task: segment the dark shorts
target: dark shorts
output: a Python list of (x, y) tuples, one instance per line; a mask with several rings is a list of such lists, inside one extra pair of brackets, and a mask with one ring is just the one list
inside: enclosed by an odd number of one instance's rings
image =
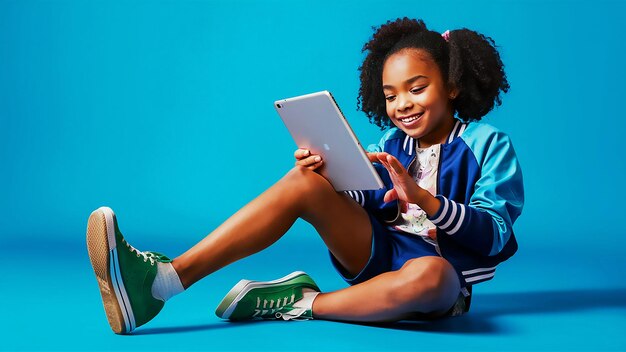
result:
[[(412, 259), (428, 256), (435, 256), (440, 257), (434, 246), (426, 242), (417, 236), (390, 229), (385, 225), (380, 222), (370, 214), (369, 216), (372, 227), (372, 242), (370, 258), (368, 262), (362, 270), (355, 277), (346, 271), (346, 270), (330, 252), (330, 255), (332, 264), (344, 280), (351, 285), (359, 284), (383, 273), (400, 269), (406, 262)], [(462, 277), (457, 270), (457, 275), (462, 288), (459, 299), (455, 305), (456, 306), (462, 303), (466, 306), (465, 312), (469, 309), (471, 287), (463, 287), (464, 283), (460, 278)]]

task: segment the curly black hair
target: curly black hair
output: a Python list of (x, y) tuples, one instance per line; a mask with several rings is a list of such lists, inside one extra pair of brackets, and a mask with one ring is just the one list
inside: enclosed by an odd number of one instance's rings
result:
[(428, 53), (439, 67), (444, 82), (458, 89), (458, 94), (452, 103), (456, 116), (466, 122), (479, 120), (495, 107), (501, 104), (500, 92), (508, 92), (509, 86), (501, 59), (493, 39), (466, 28), (450, 31), (447, 41), (439, 32), (428, 30), (423, 21), (405, 17), (390, 21), (377, 28), (372, 28), (375, 32), (370, 40), (363, 47), (362, 52), (368, 52), (360, 68), (359, 66), (361, 84), (357, 101), (357, 107), (364, 112), (371, 122), (384, 129), (393, 125), (386, 113), (386, 103), (382, 87), (382, 70), (386, 59), (393, 54), (408, 48), (421, 49)]

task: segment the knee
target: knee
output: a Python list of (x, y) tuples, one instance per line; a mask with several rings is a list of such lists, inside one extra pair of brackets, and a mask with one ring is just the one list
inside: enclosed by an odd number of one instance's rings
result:
[(299, 196), (304, 200), (310, 200), (323, 193), (330, 191), (335, 192), (331, 184), (322, 176), (316, 172), (300, 166), (296, 166), (287, 173), (283, 179), (286, 185), (287, 190)]
[(405, 304), (409, 304), (414, 302), (420, 306), (414, 310), (419, 311), (427, 312), (445, 309), (449, 308), (457, 297), (460, 290), (460, 286), (456, 272), (450, 263), (446, 260), (440, 257), (425, 257), (409, 260), (399, 271), (399, 280), (397, 280), (397, 286), (393, 291), (398, 293), (397, 298)]

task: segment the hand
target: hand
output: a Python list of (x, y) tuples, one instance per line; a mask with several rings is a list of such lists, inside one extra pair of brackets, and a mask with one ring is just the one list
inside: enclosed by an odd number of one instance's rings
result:
[(393, 156), (384, 152), (378, 153), (367, 153), (369, 160), (373, 162), (379, 162), (386, 168), (394, 185), (394, 188), (386, 193), (383, 200), (389, 202), (397, 199), (401, 202), (417, 204), (420, 196), (424, 190), (420, 187), (417, 184), (400, 162)]
[(302, 166), (307, 168), (310, 170), (314, 170), (322, 166), (323, 161), (320, 155), (312, 155), (308, 149), (297, 149), (294, 154), (296, 160), (295, 165), (298, 166)]
[(439, 200), (417, 184), (401, 163), (393, 156), (383, 151), (378, 153), (367, 153), (368, 157), (371, 162), (377, 162), (382, 164), (387, 170), (395, 188), (386, 192), (383, 201), (388, 202), (398, 199), (402, 210), (406, 210), (406, 203), (416, 204), (426, 212), (430, 216), (436, 214), (441, 204)]

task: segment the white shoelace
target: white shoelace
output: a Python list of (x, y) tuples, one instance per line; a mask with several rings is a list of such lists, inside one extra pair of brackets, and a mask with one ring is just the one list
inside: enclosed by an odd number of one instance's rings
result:
[[(274, 300), (261, 299), (261, 297), (257, 297), (257, 302), (255, 310), (253, 317), (260, 317), (258, 318), (266, 317), (269, 315), (273, 315), (277, 318), (280, 318), (289, 313), (282, 313), (278, 311), (283, 308), (287, 305), (295, 303), (295, 294), (290, 295), (292, 296), (288, 296)], [(300, 316), (305, 312), (303, 312), (297, 315)], [(282, 318), (288, 320), (288, 319)]]
[(152, 266), (155, 264), (154, 254), (148, 252), (148, 253), (140, 251), (135, 248), (131, 245), (124, 239), (123, 238), (123, 243), (129, 248), (131, 252), (135, 252), (138, 258), (139, 257), (143, 257), (144, 262), (147, 262), (149, 259)]

